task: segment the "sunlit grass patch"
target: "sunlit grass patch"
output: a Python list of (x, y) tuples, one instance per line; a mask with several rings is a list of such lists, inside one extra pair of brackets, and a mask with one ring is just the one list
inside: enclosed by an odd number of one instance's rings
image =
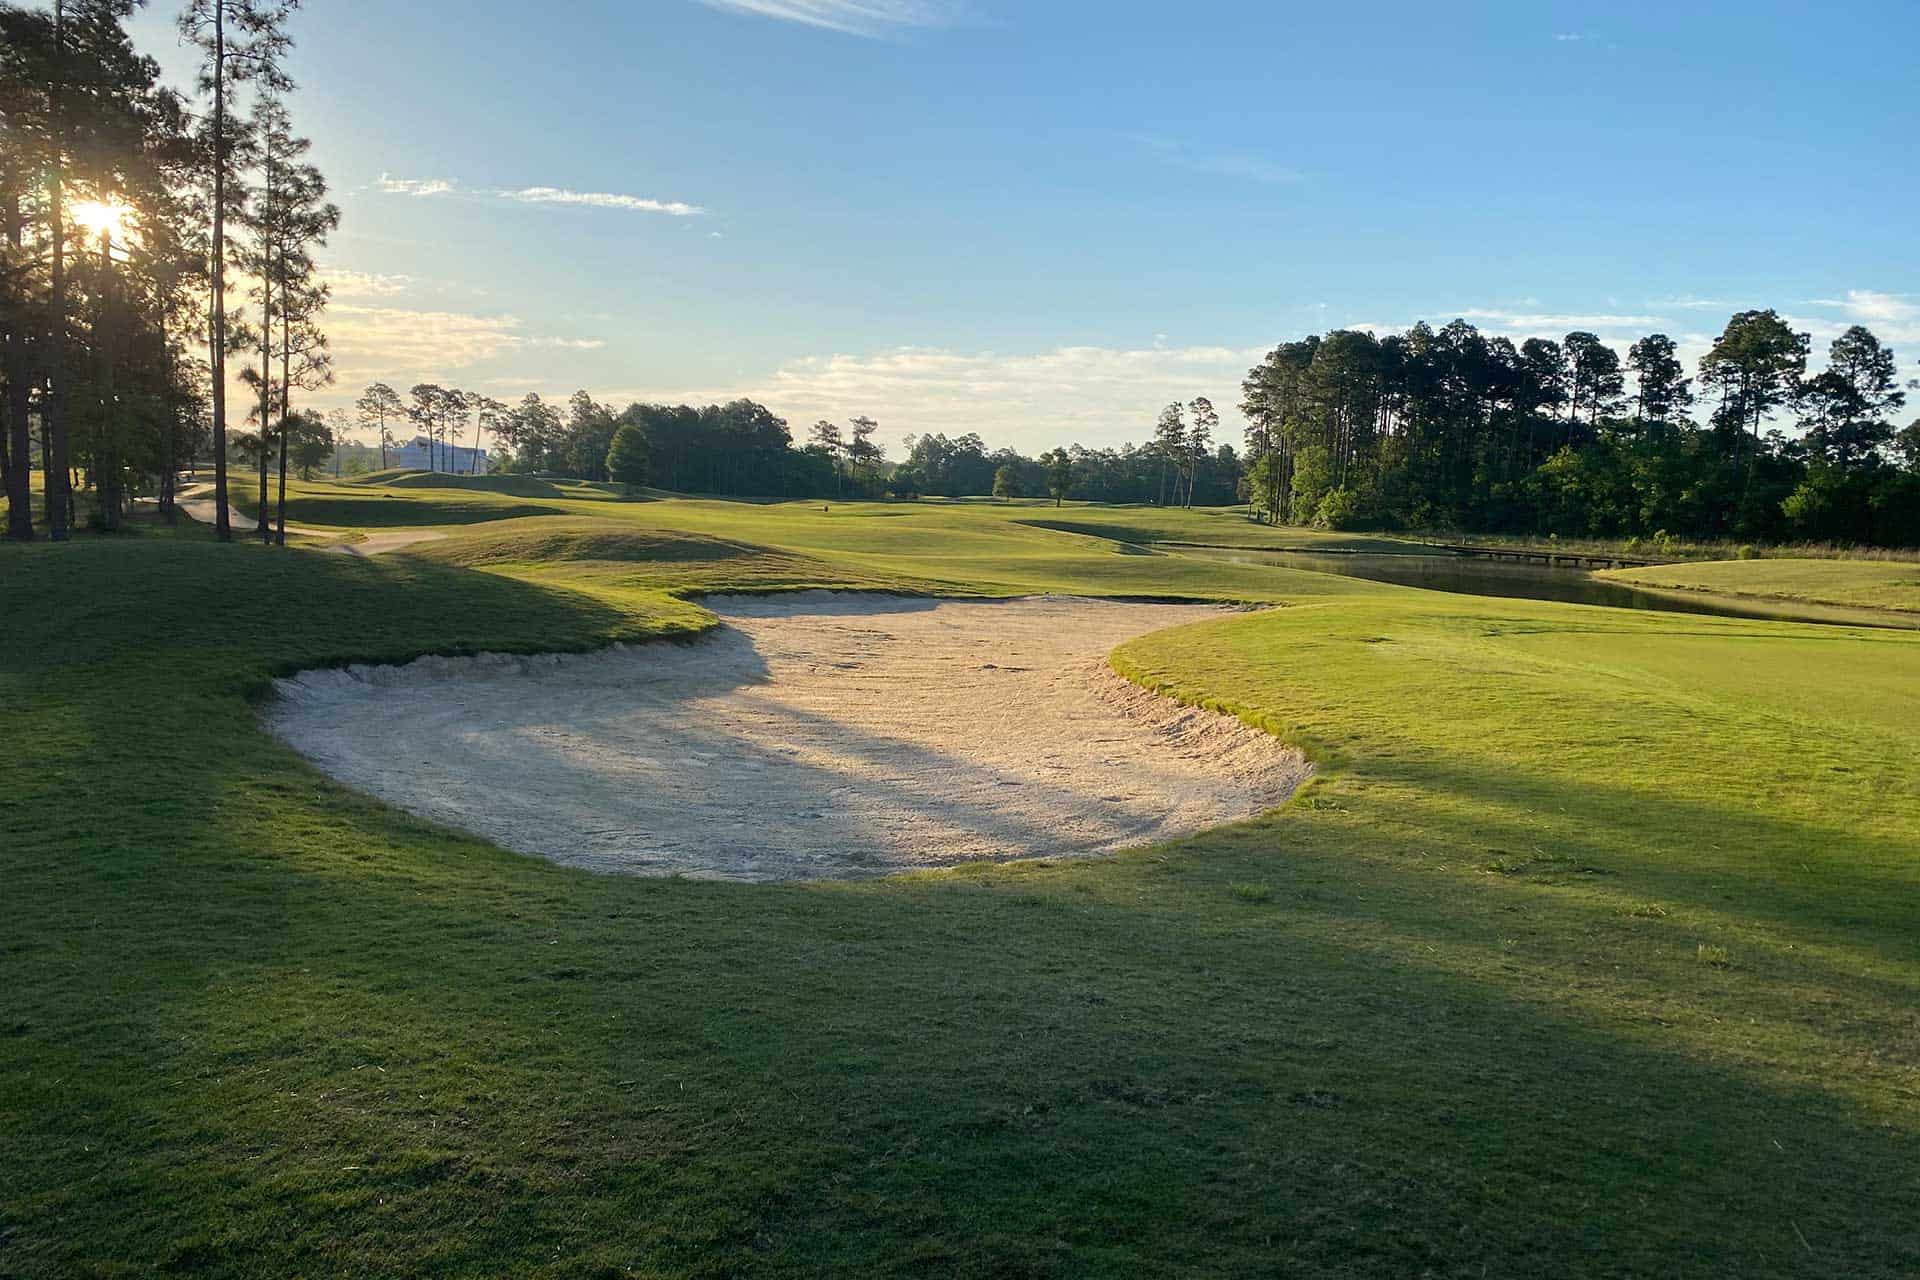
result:
[[(843, 1273), (907, 1267), (972, 1274), (1912, 1274), (1920, 1257), (1920, 1125), (1911, 1099), (1920, 972), (1911, 919), (1920, 876), (1920, 643), (1904, 634), (1440, 596), (1295, 571), (1116, 553), (1109, 539), (1015, 524), (1035, 507), (877, 505), (857, 516), (816, 506), (546, 497), (369, 485), (373, 499), (439, 506), (450, 538), (372, 560), (210, 543), (202, 530), (9, 549), (0, 576), (0, 702), (15, 748), (1, 755), (0, 1122), (0, 1270), (24, 1274)], [(753, 886), (595, 876), (502, 852), (337, 788), (257, 730), (250, 704), (277, 674), (322, 664), (492, 650), (581, 649), (708, 626), (698, 592), (805, 585), (999, 594), (1043, 590), (1262, 600), (1282, 607), (1142, 638), (1114, 657), (1129, 676), (1306, 744), (1322, 772), (1291, 806), (1253, 821), (1101, 860), (977, 866), (868, 884)], [(564, 514), (491, 522), (526, 500)]]

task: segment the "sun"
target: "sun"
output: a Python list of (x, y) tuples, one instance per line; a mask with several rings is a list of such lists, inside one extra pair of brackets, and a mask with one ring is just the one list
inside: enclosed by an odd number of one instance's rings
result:
[(91, 239), (104, 235), (111, 241), (124, 240), (127, 232), (127, 218), (132, 212), (132, 208), (116, 200), (103, 201), (83, 201), (72, 204), (70, 212), (75, 223), (86, 230)]

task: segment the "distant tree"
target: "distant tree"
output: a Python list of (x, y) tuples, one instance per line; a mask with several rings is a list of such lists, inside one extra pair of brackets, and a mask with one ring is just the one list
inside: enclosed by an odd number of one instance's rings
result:
[(1065, 449), (1057, 447), (1041, 456), (1040, 462), (1046, 468), (1048, 489), (1051, 496), (1055, 497), (1056, 507), (1060, 506), (1072, 488), (1074, 467), (1072, 455)]
[(1186, 458), (1187, 486), (1186, 507), (1194, 506), (1194, 490), (1201, 463), (1211, 445), (1212, 432), (1219, 424), (1219, 415), (1207, 397), (1196, 397), (1188, 406), (1192, 419), (1188, 434)]
[(566, 470), (577, 478), (593, 482), (607, 479), (606, 465), (617, 423), (615, 416), (608, 408), (595, 402), (586, 390), (578, 390), (570, 398), (566, 427)]
[(454, 449), (472, 412), (476, 398), (474, 394), (457, 388), (448, 388), (443, 394), (439, 424), (441, 434), (440, 449), (440, 468), (450, 473), (458, 473), (460, 469), (455, 459)]
[(1641, 422), (1672, 422), (1683, 419), (1692, 402), (1691, 379), (1687, 378), (1672, 339), (1663, 334), (1652, 334), (1634, 343), (1630, 349), (1628, 363), (1636, 378), (1636, 413)]
[(360, 425), (375, 431), (380, 453), (380, 467), (383, 471), (387, 465), (387, 448), (393, 440), (387, 422), (401, 417), (405, 412), (405, 405), (396, 391), (385, 382), (376, 382), (368, 385), (355, 403)]
[(822, 419), (809, 428), (809, 444), (824, 454), (832, 464), (836, 482), (836, 496), (842, 492), (840, 487), (841, 461), (847, 452), (847, 445), (838, 424)]
[(1161, 460), (1159, 495), (1156, 501), (1163, 507), (1166, 503), (1166, 489), (1169, 469), (1185, 456), (1186, 431), (1182, 405), (1176, 402), (1166, 406), (1161, 413), (1154, 430), (1153, 445)]
[(1559, 343), (1547, 339), (1531, 338), (1522, 342), (1519, 351), (1520, 388), (1516, 406), (1527, 424), (1528, 439), (1526, 453), (1527, 466), (1533, 466), (1542, 451), (1537, 445), (1536, 428), (1544, 416), (1554, 412), (1567, 403), (1568, 395), (1565, 360)]
[(243, 192), (234, 179), (235, 158), (245, 155), (244, 130), (235, 110), (236, 88), (249, 80), (276, 92), (293, 87), (281, 64), (291, 44), (285, 25), (300, 0), (189, 0), (179, 19), (180, 32), (203, 52), (199, 86), (211, 99), (204, 127), (211, 215), (210, 259), (211, 303), (209, 354), (215, 475), (216, 534), (221, 541), (230, 541), (226, 464), (226, 350), (231, 340), (225, 306), (227, 272), (226, 219), (242, 208)]
[(1874, 462), (1894, 439), (1893, 415), (1905, 405), (1905, 394), (1898, 386), (1894, 353), (1866, 328), (1853, 325), (1831, 343), (1827, 370), (1807, 381), (1800, 397), (1805, 444), (1811, 453), (1838, 467), (1857, 467)]
[(1004, 500), (1020, 497), (1019, 472), (1015, 465), (1009, 463), (1000, 465), (994, 475), (992, 495), (996, 498)]
[(1897, 434), (1893, 443), (1893, 452), (1900, 465), (1916, 475), (1920, 475), (1920, 419), (1917, 419)]
[[(253, 151), (259, 170), (259, 185), (242, 217), (251, 239), (241, 259), (257, 280), (256, 295), (260, 301), (260, 343), (265, 365), (258, 380), (263, 421), (271, 415), (281, 436), (279, 458), (278, 542), (284, 545), (286, 471), (292, 442), (281, 424), (290, 415), (294, 389), (317, 389), (333, 381), (332, 362), (319, 318), (328, 301), (329, 287), (319, 276), (313, 254), (340, 223), (340, 209), (326, 200), (327, 184), (318, 170), (303, 160), (311, 144), (293, 133), (290, 116), (278, 92), (264, 87), (255, 108)], [(277, 384), (270, 365), (277, 357), (280, 366)]]
[(879, 424), (868, 416), (861, 415), (850, 420), (850, 436), (845, 445), (846, 456), (857, 485), (865, 487), (875, 483), (884, 450), (871, 439), (877, 431)]
[[(332, 464), (336, 478), (341, 475), (346, 465), (348, 451), (354, 444), (350, 435), (355, 423), (353, 412), (343, 407), (335, 407), (327, 412), (325, 416), (334, 447), (329, 458)], [(360, 470), (362, 474), (367, 469), (363, 461)]]
[(1584, 407), (1588, 426), (1596, 425), (1600, 418), (1617, 410), (1622, 398), (1624, 378), (1618, 353), (1591, 333), (1577, 330), (1564, 336), (1561, 348), (1566, 364), (1566, 380), (1569, 422), (1578, 422)]
[(604, 466), (610, 479), (630, 489), (644, 485), (648, 477), (648, 447), (644, 429), (638, 421), (623, 419), (615, 431)]
[(1775, 310), (1741, 312), (1733, 317), (1700, 364), (1700, 382), (1720, 394), (1720, 403), (1713, 413), (1714, 424), (1734, 446), (1749, 438), (1756, 453), (1769, 414), (1798, 397), (1811, 339), (1807, 334), (1794, 332)]
[(468, 468), (470, 474), (476, 472), (484, 455), (482, 444), (482, 433), (491, 433), (497, 438), (510, 420), (512, 412), (506, 404), (492, 397), (476, 394), (470, 397), (470, 407), (474, 410), (475, 430), (473, 451)]
[[(315, 469), (324, 466), (334, 452), (335, 440), (331, 424), (319, 414), (311, 411), (294, 411), (283, 421), (282, 430), (290, 445), (291, 456), (303, 480), (310, 480)], [(281, 537), (284, 537), (284, 489), (280, 498)]]
[(564, 434), (564, 428), (557, 410), (544, 402), (537, 393), (528, 393), (496, 429), (497, 434), (515, 451), (517, 465), (527, 471), (555, 471), (561, 469)]
[(419, 383), (409, 389), (410, 402), (405, 409), (405, 414), (417, 433), (428, 442), (428, 470), (435, 470), (434, 462), (433, 441), (436, 437), (446, 408), (448, 391), (437, 384)]

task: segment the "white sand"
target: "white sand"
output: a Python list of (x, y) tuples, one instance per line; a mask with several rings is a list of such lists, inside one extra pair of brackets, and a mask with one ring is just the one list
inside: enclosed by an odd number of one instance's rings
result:
[(1098, 854), (1249, 816), (1284, 801), (1308, 770), (1298, 754), (1232, 718), (1184, 707), (1121, 681), (1104, 663), (1111, 648), (1136, 634), (1224, 615), (1222, 608), (1051, 598), (972, 603), (816, 592), (796, 596), (708, 598), (727, 625), (701, 641), (624, 647), (581, 656), (428, 658), (403, 666), (309, 672), (279, 683), (282, 696), (266, 715), (270, 728), (333, 776), (411, 812), (565, 864), (605, 871), (759, 880), (865, 876), (969, 861)]

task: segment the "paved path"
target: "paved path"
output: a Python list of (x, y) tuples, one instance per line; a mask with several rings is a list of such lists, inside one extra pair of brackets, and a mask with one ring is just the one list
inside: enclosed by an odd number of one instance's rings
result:
[[(398, 549), (415, 543), (440, 539), (446, 536), (444, 532), (429, 530), (405, 530), (368, 534), (357, 542), (338, 541), (343, 535), (337, 530), (288, 525), (287, 533), (337, 540), (322, 549), (329, 552), (364, 558)], [(212, 525), (217, 520), (217, 507), (211, 496), (213, 487), (209, 482), (182, 488), (176, 500), (178, 508), (192, 520)], [(229, 505), (228, 511), (230, 526), (237, 532), (255, 532), (258, 522)]]

